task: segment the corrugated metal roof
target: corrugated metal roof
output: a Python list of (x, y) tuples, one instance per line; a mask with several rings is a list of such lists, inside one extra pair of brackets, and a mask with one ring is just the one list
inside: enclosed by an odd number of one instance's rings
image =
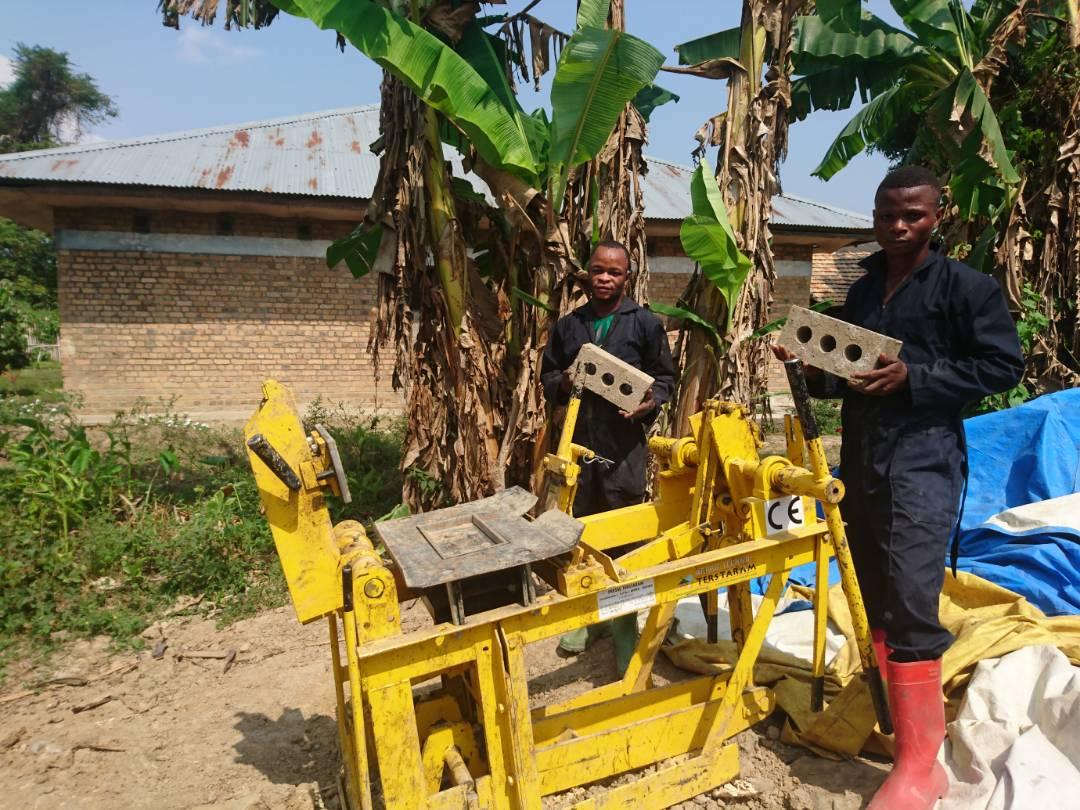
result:
[(342, 197), (369, 197), (374, 187), (380, 161), (368, 148), (378, 134), (378, 107), (368, 106), (141, 138), (95, 143), (0, 156), (0, 179), (36, 180), (211, 189)]
[[(363, 106), (163, 135), (0, 155), (0, 181), (44, 181), (209, 189), (352, 198), (369, 198), (375, 186), (380, 159), (370, 151), (370, 145), (378, 136), (378, 106)], [(689, 184), (692, 168), (648, 157), (650, 170), (642, 180), (646, 215), (650, 219), (680, 220), (691, 211)], [(774, 198), (772, 225), (846, 231), (867, 231), (873, 226), (869, 217), (791, 195)], [(448, 149), (448, 157), (460, 172), (460, 159)], [(488, 190), (477, 177), (469, 179), (482, 193)]]
[[(642, 180), (643, 192), (647, 217), (655, 219), (681, 219), (691, 212), (690, 181), (693, 169), (656, 158), (648, 158), (649, 171)], [(872, 229), (872, 219), (867, 216), (801, 197), (785, 194), (774, 197), (771, 225), (798, 228), (810, 228), (843, 231), (868, 231)]]

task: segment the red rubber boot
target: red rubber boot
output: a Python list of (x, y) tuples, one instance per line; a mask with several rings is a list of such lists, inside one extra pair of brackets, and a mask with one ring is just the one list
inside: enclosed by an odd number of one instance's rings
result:
[(939, 660), (904, 663), (888, 661), (888, 691), (896, 742), (895, 763), (891, 772), (868, 806), (869, 810), (929, 810), (948, 790), (948, 777), (936, 758), (945, 734), (944, 702), (941, 687), (941, 664)]

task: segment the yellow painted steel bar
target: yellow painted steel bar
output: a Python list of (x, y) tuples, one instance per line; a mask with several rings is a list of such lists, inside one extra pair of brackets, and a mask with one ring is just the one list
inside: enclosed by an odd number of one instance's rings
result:
[[(541, 778), (541, 792), (546, 795), (650, 765), (701, 748), (705, 740), (705, 731), (720, 708), (720, 701), (712, 701), (664, 714), (656, 714), (638, 722), (579, 736), (568, 736), (536, 750), (537, 765)], [(739, 733), (769, 713), (774, 706), (767, 689), (745, 691), (738, 696), (739, 708), (731, 728), (732, 735)], [(631, 802), (627, 807), (639, 807)]]
[(352, 741), (352, 731), (346, 726), (347, 718), (344, 690), (352, 687), (348, 665), (342, 665), (337, 613), (332, 613), (327, 616), (336, 707), (336, 717), (340, 749), (344, 770), (343, 778), (350, 802), (360, 810), (359, 785), (354, 772), (356, 757)]
[(730, 726), (736, 720), (739, 697), (752, 679), (753, 669), (766, 633), (788, 578), (789, 571), (785, 569), (773, 574), (745, 642), (729, 679), (721, 704), (702, 750), (708, 752), (717, 750), (730, 736)]
[(528, 701), (528, 687), (524, 654), (524, 644), (519, 634), (508, 634), (498, 627), (494, 647), (493, 663), (498, 667), (496, 682), (501, 688), (496, 690), (499, 696), (509, 759), (509, 768), (513, 773), (511, 786), (517, 810), (541, 810), (541, 792), (536, 760), (533, 754), (534, 745)]
[(819, 537), (816, 550), (814, 609), (814, 624), (811, 693), (811, 711), (820, 713), (824, 708), (824, 700), (828, 609), (829, 565), (830, 556), (825, 543)]
[[(342, 577), (343, 604), (342, 619), (346, 649), (346, 656), (349, 679), (352, 726), (352, 784), (360, 810), (372, 810), (371, 788), (369, 771), (370, 763), (366, 745), (367, 741), (358, 656), (358, 642), (355, 618), (352, 569), (349, 564), (343, 568)], [(335, 637), (332, 644), (338, 643)]]
[[(840, 511), (836, 504), (823, 501), (822, 505), (841, 577), (841, 582), (849, 608), (861, 660), (881, 730), (887, 734), (892, 733), (892, 724), (886, 699), (884, 686), (873, 647), (870, 629)], [(822, 482), (830, 477), (829, 468), (812, 409), (801, 360), (795, 359), (784, 362), (793, 398), (806, 442), (810, 467)]]
[[(363, 663), (365, 687), (375, 688), (402, 677), (417, 678), (430, 676), (451, 667), (473, 661), (472, 647), (480, 637), (490, 635), (492, 625), (497, 623), (508, 633), (521, 633), (526, 644), (601, 621), (596, 593), (586, 593), (571, 597), (563, 597), (552, 594), (526, 608), (518, 605), (495, 609), (485, 614), (485, 622), (474, 625), (442, 625), (405, 635), (396, 635), (370, 641), (357, 651)], [(635, 574), (625, 585), (652, 582), (656, 604), (665, 604), (712, 589), (783, 571), (814, 560), (815, 537), (825, 529), (819, 524), (812, 527), (801, 527), (769, 539), (749, 541), (662, 565)]]
[[(814, 610), (814, 625), (811, 692), (811, 711), (820, 712), (824, 707), (824, 699), (828, 605), (828, 568), (830, 553), (820, 538), (816, 552)], [(796, 416), (789, 414), (784, 417), (786, 447), (786, 456), (796, 466), (805, 466), (805, 440), (800, 422)]]

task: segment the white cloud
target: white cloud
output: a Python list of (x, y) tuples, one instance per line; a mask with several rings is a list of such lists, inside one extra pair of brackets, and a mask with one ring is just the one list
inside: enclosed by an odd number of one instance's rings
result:
[(178, 38), (178, 52), (180, 60), (194, 64), (229, 64), (245, 61), (260, 53), (257, 49), (235, 42), (236, 33), (219, 31), (194, 25), (188, 25), (181, 28)]
[(5, 87), (14, 80), (14, 66), (12, 61), (4, 55), (0, 54), (0, 88)]

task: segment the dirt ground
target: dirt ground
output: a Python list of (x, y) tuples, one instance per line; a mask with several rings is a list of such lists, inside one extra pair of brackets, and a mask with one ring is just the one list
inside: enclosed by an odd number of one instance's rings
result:
[[(336, 798), (337, 747), (326, 624), (302, 627), (287, 606), (219, 630), (212, 620), (196, 616), (172, 616), (147, 630), (148, 649), (139, 653), (110, 654), (108, 639), (73, 643), (52, 658), (47, 668), (11, 670), (0, 699), (0, 807), (59, 810), (222, 808), (229, 810), (335, 810)], [(742, 777), (681, 807), (729, 807), (747, 810), (818, 810), (860, 808), (882, 780), (887, 766), (862, 760), (834, 762), (779, 742), (779, 718), (773, 717), (739, 736)], [(614, 678), (611, 642), (605, 639), (577, 659), (561, 659), (552, 640), (529, 647), (527, 662), (535, 705), (562, 699)], [(545, 799), (545, 808), (564, 808), (603, 789), (593, 786)], [(687, 676), (661, 657), (655, 670), (658, 684)], [(421, 605), (412, 605), (402, 616), (407, 629), (428, 621)], [(631, 773), (613, 781), (618, 784), (634, 779)]]

